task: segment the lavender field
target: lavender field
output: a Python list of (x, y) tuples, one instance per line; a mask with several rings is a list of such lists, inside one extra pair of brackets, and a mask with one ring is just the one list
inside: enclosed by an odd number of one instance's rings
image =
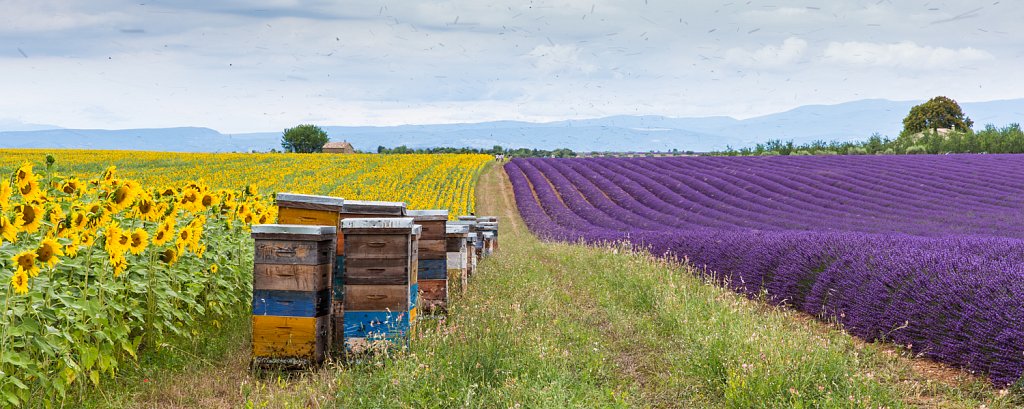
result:
[(544, 239), (596, 243), (624, 240), (662, 256), (685, 258), (737, 292), (765, 298), (840, 324), (849, 332), (870, 341), (885, 340), (945, 363), (986, 374), (998, 388), (1020, 382), (1024, 366), (1024, 155), (910, 155), (906, 156), (855, 156), (539, 159), (515, 159), (505, 165), (515, 193), (517, 206), (529, 228)]

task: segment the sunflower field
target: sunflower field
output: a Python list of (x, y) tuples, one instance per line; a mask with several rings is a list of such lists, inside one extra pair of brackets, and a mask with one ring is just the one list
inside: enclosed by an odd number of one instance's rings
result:
[(0, 406), (59, 406), (70, 393), (83, 393), (116, 375), (119, 369), (134, 364), (139, 351), (174, 337), (196, 340), (204, 335), (200, 328), (216, 328), (228, 318), (249, 312), (252, 278), (252, 246), (249, 225), (276, 222), (277, 216), (272, 197), (278, 191), (335, 195), (348, 199), (406, 201), (413, 208), (448, 208), (453, 216), (472, 212), (475, 177), (491, 156), (484, 155), (298, 155), (276, 154), (186, 154), (153, 152), (0, 150), (0, 188), (0, 282), (6, 284), (0, 293), (4, 307), (0, 322)]
[(119, 178), (113, 165), (91, 180), (55, 173), (50, 157), (46, 169), (40, 174), (27, 162), (0, 183), (0, 278), (9, 284), (1, 294), (4, 307), (0, 323), (0, 406), (17, 405), (37, 397), (48, 407), (74, 388), (85, 388), (113, 375), (145, 345), (157, 343), (167, 336), (199, 336), (195, 325), (202, 321), (217, 326), (219, 317), (244, 311), (251, 282), (251, 246), (247, 234), (249, 224), (275, 221), (276, 210), (269, 198), (255, 195), (253, 189), (238, 191), (212, 188), (196, 181), (158, 187), (145, 186), (134, 180)]
[(115, 165), (122, 176), (136, 180), (144, 186), (180, 185), (187, 182), (201, 180), (210, 186), (221, 188), (243, 189), (249, 185), (261, 192), (288, 192), (336, 196), (351, 200), (405, 201), (410, 209), (447, 209), (452, 217), (474, 212), (473, 188), (476, 176), (485, 164), (494, 158), (489, 155), (436, 154), (381, 155), (375, 154), (311, 154), (189, 153), (128, 151), (0, 149), (0, 172), (8, 173), (27, 161), (43, 167), (42, 158), (49, 154), (55, 158), (61, 172), (82, 177), (99, 174), (108, 166)]

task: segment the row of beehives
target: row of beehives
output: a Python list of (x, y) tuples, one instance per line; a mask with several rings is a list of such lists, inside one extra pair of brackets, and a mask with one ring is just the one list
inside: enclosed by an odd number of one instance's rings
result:
[(255, 240), (252, 343), (254, 365), (304, 365), (321, 363), (329, 353), (339, 354), (406, 345), (415, 329), (419, 310), (429, 314), (446, 314), (452, 288), (465, 290), (478, 258), (488, 255), (497, 247), (497, 219), (493, 217), (460, 216), (458, 221), (449, 222), (447, 210), (408, 210), (402, 202), (349, 201), (334, 197), (279, 193), (277, 197), (280, 224), (252, 226), (252, 235)]

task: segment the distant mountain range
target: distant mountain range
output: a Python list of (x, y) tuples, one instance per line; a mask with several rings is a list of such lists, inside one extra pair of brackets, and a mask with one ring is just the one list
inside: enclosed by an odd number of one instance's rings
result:
[[(402, 145), (414, 148), (445, 146), (487, 148), (497, 145), (513, 148), (521, 147), (550, 149), (567, 147), (577, 151), (665, 151), (673, 149), (699, 151), (748, 146), (771, 139), (793, 140), (799, 144), (816, 140), (837, 141), (862, 140), (874, 133), (896, 137), (902, 126), (902, 120), (912, 106), (921, 101), (895, 101), (872, 99), (832, 105), (809, 105), (778, 113), (741, 120), (727, 117), (676, 118), (660, 116), (616, 116), (592, 119), (536, 123), (515, 121), (375, 127), (367, 126), (321, 126), (334, 141), (347, 140), (358, 150), (373, 151), (380, 145), (391, 147)], [(212, 152), (238, 152), (280, 150), (281, 131), (243, 134), (223, 134), (213, 129), (192, 127), (119, 130), (70, 129), (0, 120), (0, 148), (69, 148)], [(976, 129), (988, 124), (999, 126), (1024, 122), (1024, 98), (1018, 99), (960, 104), (963, 109), (975, 122)]]

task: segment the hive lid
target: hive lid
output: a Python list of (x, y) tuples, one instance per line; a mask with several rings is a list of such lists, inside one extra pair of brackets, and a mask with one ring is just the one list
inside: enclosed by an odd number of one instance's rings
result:
[(251, 230), (252, 234), (290, 234), (313, 235), (331, 235), (336, 234), (337, 230), (335, 226), (300, 225), (286, 224), (265, 224), (261, 225), (252, 225)]
[(461, 221), (476, 221), (477, 219), (477, 217), (476, 216), (466, 215), (461, 215), (463, 216), (458, 216), (458, 220)]
[(351, 218), (342, 220), (342, 229), (362, 229), (366, 228), (371, 229), (377, 228), (382, 229), (408, 229), (412, 230), (415, 225), (412, 218), (403, 217), (397, 218)]
[(291, 193), (279, 193), (275, 196), (279, 206), (286, 207), (324, 209), (338, 211), (342, 210), (345, 202), (343, 198), (328, 196), (311, 195)]
[(367, 214), (395, 216), (404, 216), (406, 211), (406, 204), (402, 202), (368, 201), (356, 200), (349, 200), (344, 202), (343, 213), (352, 214)]
[(470, 230), (468, 225), (453, 224), (449, 223), (446, 226), (446, 234), (451, 235), (455, 235), (468, 234)]
[(477, 221), (480, 222), (498, 222), (498, 217), (494, 216), (477, 216)]
[(497, 230), (498, 228), (498, 223), (494, 222), (478, 222), (477, 224), (480, 229), (483, 230)]
[(486, 238), (493, 238), (494, 236), (494, 232), (490, 231), (486, 231), (482, 233), (485, 239)]
[(434, 209), (428, 210), (406, 210), (406, 216), (412, 217), (418, 221), (447, 221), (449, 212), (448, 210)]
[(422, 226), (417, 224), (413, 226), (411, 234), (414, 236), (420, 236), (422, 232)]

